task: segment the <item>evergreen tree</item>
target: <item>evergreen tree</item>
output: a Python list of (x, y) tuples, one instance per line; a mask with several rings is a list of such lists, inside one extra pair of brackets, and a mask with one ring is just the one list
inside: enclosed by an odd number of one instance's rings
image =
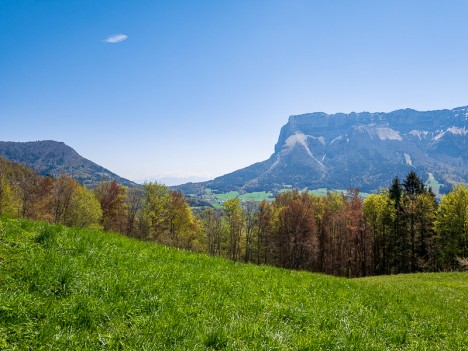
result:
[(391, 262), (389, 262), (391, 269), (391, 273), (403, 273), (408, 271), (407, 262), (407, 241), (405, 237), (405, 230), (403, 202), (402, 199), (404, 194), (403, 187), (397, 175), (393, 180), (389, 190), (389, 196), (391, 200), (393, 200), (395, 208), (395, 215), (393, 223), (393, 228), (391, 234), (390, 243), (393, 253)]
[(404, 182), (403, 183), (404, 188), (407, 194), (411, 196), (416, 196), (424, 192), (425, 192), (425, 187), (423, 182), (419, 176), (413, 171), (410, 171), (407, 176)]
[(402, 194), (402, 186), (401, 184), (398, 176), (396, 176), (393, 180), (391, 185), (389, 188), (389, 195), (390, 199), (394, 200), (395, 204), (395, 207), (398, 207), (400, 204), (400, 202)]

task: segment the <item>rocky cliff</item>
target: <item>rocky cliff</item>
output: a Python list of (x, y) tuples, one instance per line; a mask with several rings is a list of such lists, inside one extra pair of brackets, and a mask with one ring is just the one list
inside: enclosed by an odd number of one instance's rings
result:
[(327, 188), (344, 189), (351, 187), (357, 187), (364, 191), (374, 191), (387, 186), (395, 174), (404, 177), (410, 170), (414, 170), (424, 179), (434, 178), (447, 188), (454, 182), (468, 181), (468, 106), (449, 110), (427, 111), (423, 112), (407, 109), (386, 113), (339, 113), (335, 114), (313, 113), (290, 117), (287, 124), (282, 127), (274, 152), (269, 159), (205, 183), (189, 184), (180, 187), (186, 194), (207, 187), (221, 191), (239, 190), (244, 191), (277, 190), (287, 187), (303, 189)]

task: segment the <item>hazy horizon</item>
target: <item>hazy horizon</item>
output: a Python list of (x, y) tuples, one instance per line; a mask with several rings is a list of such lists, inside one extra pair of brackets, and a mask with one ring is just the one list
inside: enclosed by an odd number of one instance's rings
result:
[(179, 1), (166, 2), (146, 1), (135, 3), (82, 1), (65, 3), (57, 0), (44, 2), (4, 0), (0, 4), (0, 64), (3, 69), (0, 81), (0, 140), (13, 141), (55, 140), (64, 142), (83, 156), (126, 178), (134, 180), (156, 177), (195, 177), (211, 179), (266, 159), (272, 154), (280, 129), (292, 115), (314, 112), (386, 112), (407, 108), (422, 110), (449, 109), (467, 105), (468, 77), (468, 47), (464, 45), (468, 34), (468, 24), (465, 19), (468, 3), (464, 1), (396, 1), (389, 3), (377, 3), (373, 1), (335, 2), (288, 1), (195, 2)]

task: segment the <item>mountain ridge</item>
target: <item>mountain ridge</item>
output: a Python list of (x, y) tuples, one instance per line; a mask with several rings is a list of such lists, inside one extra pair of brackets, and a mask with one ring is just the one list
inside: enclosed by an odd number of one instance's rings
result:
[(387, 186), (392, 177), (397, 175), (402, 177), (412, 169), (427, 179), (434, 178), (447, 189), (455, 182), (468, 181), (468, 128), (468, 106), (462, 106), (451, 110), (419, 111), (407, 108), (389, 112), (360, 112), (327, 114), (323, 112), (316, 112), (290, 116), (287, 123), (281, 128), (274, 152), (268, 159), (203, 183), (190, 183), (176, 187), (186, 193), (196, 193), (208, 188), (224, 192), (236, 190), (249, 192), (269, 190), (278, 191), (285, 187), (290, 187), (302, 189), (329, 188), (345, 189), (349, 187), (357, 187), (365, 191), (374, 191)]
[(19, 142), (0, 141), (0, 156), (17, 163), (29, 167), (40, 175), (50, 175), (56, 177), (63, 173), (69, 175), (80, 183), (88, 187), (93, 187), (102, 181), (115, 180), (120, 184), (129, 187), (139, 186), (130, 180), (123, 178), (103, 167), (79, 155), (74, 149), (62, 142), (51, 140), (41, 140), (43, 141)]

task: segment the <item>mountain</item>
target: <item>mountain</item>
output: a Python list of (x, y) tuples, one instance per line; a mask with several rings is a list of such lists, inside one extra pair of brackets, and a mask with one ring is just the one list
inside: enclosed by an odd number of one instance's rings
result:
[(123, 185), (129, 187), (134, 187), (138, 185), (121, 177), (99, 165), (82, 157), (73, 149), (64, 143), (50, 140), (45, 141), (27, 142), (8, 142), (0, 141), (0, 156), (12, 161), (22, 164), (32, 169), (41, 175), (46, 175), (57, 176), (63, 173), (72, 177), (82, 184), (92, 187), (103, 181), (114, 180)]
[(468, 106), (447, 110), (427, 111), (423, 112), (410, 109), (399, 110), (388, 113), (345, 113), (327, 114), (322, 112), (291, 116), (287, 124), (282, 127), (274, 152), (269, 159), (207, 182), (187, 184), (177, 187), (186, 193), (198, 193), (208, 188), (222, 192), (233, 191), (248, 191), (279, 190), (284, 188), (313, 189), (319, 188), (342, 189), (357, 187), (364, 191), (374, 191), (387, 186), (395, 175), (403, 177), (411, 170), (416, 171), (422, 178), (435, 180), (448, 188), (452, 182), (468, 181)]

